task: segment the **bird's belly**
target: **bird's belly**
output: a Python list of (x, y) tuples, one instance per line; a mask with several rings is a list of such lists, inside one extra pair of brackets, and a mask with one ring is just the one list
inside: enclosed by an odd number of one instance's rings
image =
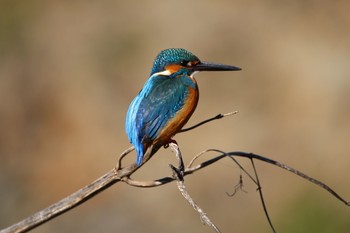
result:
[(172, 137), (182, 129), (182, 128), (187, 122), (193, 113), (196, 108), (198, 102), (199, 96), (199, 94), (198, 89), (195, 89), (190, 87), (189, 89), (189, 93), (183, 107), (179, 110), (173, 118), (168, 121), (164, 128), (159, 134), (159, 135), (154, 141), (152, 144), (160, 144), (162, 145), (168, 143)]

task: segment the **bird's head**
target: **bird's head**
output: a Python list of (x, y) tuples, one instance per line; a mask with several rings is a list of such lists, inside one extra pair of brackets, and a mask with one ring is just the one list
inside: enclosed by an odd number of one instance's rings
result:
[(238, 67), (227, 65), (213, 63), (205, 62), (200, 61), (198, 57), (186, 50), (181, 48), (172, 48), (170, 49), (166, 49), (160, 52), (155, 59), (151, 73), (151, 75), (157, 74), (160, 75), (169, 76), (176, 73), (180, 72), (184, 72), (188, 74), (188, 75), (192, 75), (197, 72), (202, 71), (229, 71), (242, 70)]

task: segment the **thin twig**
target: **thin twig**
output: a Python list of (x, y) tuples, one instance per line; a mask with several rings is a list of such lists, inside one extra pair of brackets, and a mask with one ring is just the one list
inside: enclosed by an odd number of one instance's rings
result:
[[(182, 171), (178, 169), (171, 165), (170, 166), (170, 167), (172, 171), (173, 177), (177, 182), (177, 184), (178, 188), (182, 195), (188, 202), (198, 213), (200, 216), (201, 221), (213, 229), (216, 233), (220, 233), (220, 231), (218, 228), (211, 220), (208, 216), (202, 209), (193, 199), (187, 191), (184, 181)], [(176, 143), (171, 143), (170, 145), (172, 149), (175, 153), (179, 161), (180, 159), (179, 163), (182, 163), (182, 157), (181, 152), (178, 147)]]
[(274, 233), (276, 233), (276, 231), (274, 227), (268, 212), (265, 201), (263, 196), (261, 183), (260, 182), (257, 171), (255, 166), (254, 161), (255, 160), (251, 159), (250, 158), (255, 175), (256, 179), (258, 188), (257, 189), (259, 193), (260, 198), (265, 215), (271, 228)]
[(173, 142), (169, 144), (169, 145), (171, 149), (175, 154), (175, 155), (178, 160), (178, 164), (179, 164), (177, 169), (182, 173), (181, 176), (183, 176), (184, 168), (185, 170), (184, 163), (182, 157), (181, 151), (180, 150), (176, 142)]
[(203, 121), (193, 126), (183, 129), (178, 132), (178, 134), (181, 133), (191, 130), (192, 130), (198, 127), (211, 121), (220, 119), (224, 117), (234, 115), (238, 113), (238, 111), (233, 111), (235, 112), (231, 112), (224, 114), (219, 114), (213, 117)]
[(122, 167), (121, 163), (124, 157), (129, 154), (129, 153), (135, 149), (132, 145), (131, 147), (123, 151), (122, 153), (119, 157), (118, 162), (116, 166), (116, 170), (120, 170), (118, 169)]
[(175, 169), (172, 165), (171, 167), (175, 178), (176, 179), (178, 188), (182, 195), (195, 210), (199, 213), (201, 221), (213, 229), (215, 232), (220, 233), (220, 231), (217, 226), (213, 223), (205, 212), (196, 204), (187, 191), (183, 181), (177, 176), (176, 167)]
[[(242, 171), (257, 185), (258, 185), (258, 183), (249, 172), (247, 172), (241, 164), (232, 156), (230, 156), (227, 154), (227, 157), (234, 161), (236, 164), (240, 169)], [(209, 149), (205, 151), (210, 152), (216, 152), (224, 154), (226, 154), (226, 152), (222, 151), (223, 150), (213, 149)], [(197, 156), (193, 159), (192, 159), (190, 164), (194, 164), (192, 163), (202, 155), (204, 154), (201, 154)]]

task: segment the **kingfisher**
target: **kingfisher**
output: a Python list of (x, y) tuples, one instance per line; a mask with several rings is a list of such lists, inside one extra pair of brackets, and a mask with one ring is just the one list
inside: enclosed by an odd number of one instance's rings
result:
[(156, 57), (149, 77), (142, 89), (134, 99), (130, 105), (126, 117), (125, 130), (129, 140), (134, 147), (136, 152), (136, 164), (140, 167), (147, 152), (153, 155), (163, 146), (167, 145), (173, 141), (173, 136), (178, 133), (187, 122), (195, 110), (199, 99), (199, 90), (194, 75), (201, 71), (235, 71), (242, 70), (238, 67), (201, 61), (198, 57), (186, 50), (181, 48), (169, 48), (161, 51)]

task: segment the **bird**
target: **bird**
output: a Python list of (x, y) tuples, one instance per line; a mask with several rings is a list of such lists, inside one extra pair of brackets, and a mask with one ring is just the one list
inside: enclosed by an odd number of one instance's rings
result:
[(201, 61), (197, 56), (182, 48), (170, 48), (161, 51), (156, 57), (149, 77), (141, 90), (131, 103), (126, 114), (125, 130), (130, 142), (134, 147), (136, 152), (136, 164), (140, 167), (146, 154), (154, 155), (162, 146), (166, 146), (171, 142), (173, 142), (173, 138), (183, 127), (188, 121), (197, 107), (199, 96), (199, 91), (197, 83), (194, 77), (198, 72), (205, 71), (239, 71), (241, 68), (234, 66)]

